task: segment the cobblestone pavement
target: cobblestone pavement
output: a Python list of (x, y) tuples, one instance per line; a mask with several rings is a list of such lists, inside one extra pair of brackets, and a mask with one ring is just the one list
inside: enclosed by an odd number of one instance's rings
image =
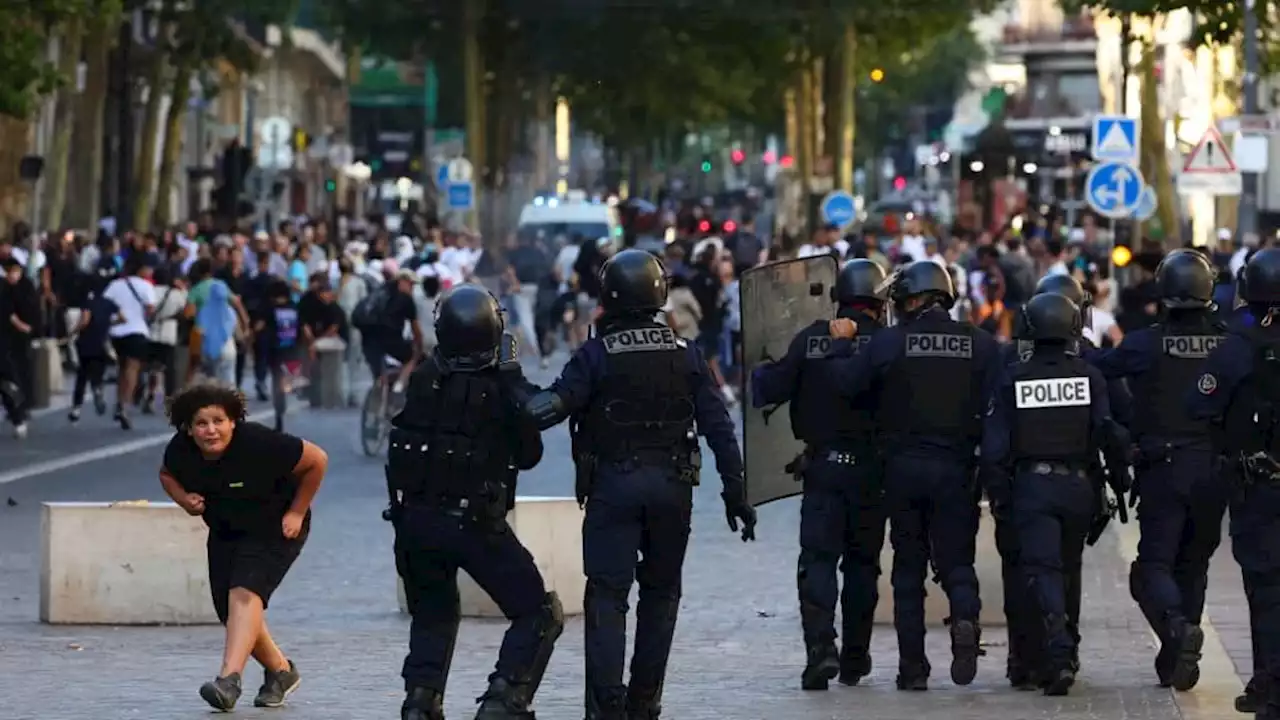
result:
[[(1132, 545), (1131, 531), (1109, 537), (1087, 556), (1082, 682), (1068, 699), (1009, 691), (1003, 681), (1004, 631), (992, 627), (983, 634), (990, 647), (974, 687), (956, 689), (945, 676), (949, 655), (943, 631), (931, 632), (929, 649), (936, 672), (930, 693), (908, 694), (895, 691), (896, 650), (891, 627), (877, 628), (874, 639), (875, 674), (862, 686), (809, 695), (797, 689), (802, 657), (795, 597), (797, 501), (783, 501), (762, 508), (758, 543), (744, 545), (725, 526), (713, 472), (698, 493), (680, 620), (666, 690), (664, 717), (674, 720), (829, 720), (858, 717), (878, 720), (1085, 719), (1231, 718), (1229, 699), (1241, 686), (1233, 673), (1209, 672), (1197, 692), (1178, 698), (1154, 686), (1152, 637), (1128, 594), (1126, 549)], [(125, 719), (166, 720), (209, 716), (195, 689), (217, 670), (222, 638), (219, 628), (50, 627), (38, 624), (39, 506), (40, 501), (164, 499), (155, 479), (160, 450), (159, 445), (2, 484), (0, 495), (12, 498), (17, 506), (0, 505), (0, 714), (2, 720)], [(318, 499), (309, 545), (276, 596), (269, 615), (273, 632), (303, 673), (304, 684), (285, 709), (270, 711), (241, 706), (240, 716), (333, 720), (396, 718), (402, 689), (398, 671), (406, 646), (407, 618), (397, 613), (390, 527), (379, 519), (383, 498), (380, 462), (361, 457), (357, 447), (355, 412), (300, 412), (290, 417), (290, 429), (328, 449), (331, 472)], [(462, 627), (447, 706), (451, 718), (468, 717), (494, 660), (503, 623), (469, 620)], [(537, 701), (540, 718), (571, 720), (582, 718), (582, 626), (576, 618), (567, 626)], [(1223, 645), (1238, 655), (1237, 629), (1248, 626), (1233, 562), (1223, 553), (1216, 562), (1211, 614), (1222, 626)], [(573, 487), (567, 437), (560, 427), (548, 434), (544, 464), (522, 478), (522, 494), (567, 496)], [(32, 430), (33, 450), (59, 446), (74, 452), (123, 437), (79, 429), (65, 433), (61, 414), (37, 419)], [(33, 461), (11, 460), (11, 440), (0, 441), (0, 474)], [(260, 676), (252, 669), (245, 681), (250, 700)], [(157, 421), (134, 432), (139, 437), (162, 432)]]

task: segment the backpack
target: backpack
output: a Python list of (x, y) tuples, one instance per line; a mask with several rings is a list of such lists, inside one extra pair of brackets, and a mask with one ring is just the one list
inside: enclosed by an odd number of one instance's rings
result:
[(384, 318), (390, 299), (390, 291), (385, 285), (372, 291), (357, 304), (351, 315), (351, 325), (362, 332), (381, 328), (386, 324)]

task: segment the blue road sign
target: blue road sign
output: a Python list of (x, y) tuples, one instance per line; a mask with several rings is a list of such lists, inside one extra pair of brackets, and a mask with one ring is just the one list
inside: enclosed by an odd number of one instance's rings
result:
[(450, 210), (467, 211), (473, 209), (474, 201), (474, 185), (471, 183), (456, 183), (447, 185), (446, 190), (447, 205)]
[(1094, 119), (1091, 153), (1093, 158), (1101, 162), (1113, 162), (1137, 165), (1139, 158), (1140, 129), (1137, 119), (1124, 116), (1114, 116), (1098, 115)]
[(1095, 165), (1088, 175), (1086, 182), (1086, 199), (1089, 206), (1103, 216), (1115, 219), (1128, 218), (1138, 206), (1145, 183), (1141, 172), (1134, 166), (1114, 162)]
[(854, 197), (845, 190), (836, 190), (829, 193), (823, 198), (820, 208), (821, 215), (826, 223), (838, 226), (843, 229), (852, 224), (856, 218), (856, 202)]
[(1158, 199), (1154, 189), (1148, 185), (1143, 188), (1139, 202), (1133, 213), (1133, 217), (1140, 222), (1145, 222), (1155, 215), (1158, 208)]

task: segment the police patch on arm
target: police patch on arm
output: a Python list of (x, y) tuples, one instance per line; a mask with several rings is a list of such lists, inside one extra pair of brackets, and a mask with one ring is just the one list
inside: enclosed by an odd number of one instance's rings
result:
[(966, 335), (959, 335), (935, 333), (912, 333), (906, 335), (906, 357), (922, 357), (968, 359), (973, 359), (973, 338)]
[(1090, 406), (1092, 402), (1090, 381), (1088, 377), (1073, 377), (1016, 381), (1015, 386), (1015, 400), (1017, 409), (1029, 409)]
[(674, 331), (669, 328), (642, 328), (623, 330), (603, 336), (602, 341), (608, 354), (615, 354), (633, 352), (647, 352), (680, 350), (688, 345), (683, 339), (677, 337)]
[(1215, 375), (1208, 373), (1203, 373), (1197, 381), (1197, 390), (1203, 395), (1212, 395), (1216, 390), (1218, 386), (1218, 381)]

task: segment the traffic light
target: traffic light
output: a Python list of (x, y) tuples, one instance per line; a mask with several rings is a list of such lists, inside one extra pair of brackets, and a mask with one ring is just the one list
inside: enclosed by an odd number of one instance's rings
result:
[(731, 151), (731, 160), (734, 165), (742, 165), (745, 161), (745, 152), (740, 149), (736, 148)]
[(777, 154), (771, 150), (764, 153), (762, 159), (764, 164), (769, 165), (773, 165), (777, 160)]
[(710, 173), (712, 170), (712, 164), (710, 158), (704, 155), (701, 165), (701, 171), (704, 173)]
[(710, 232), (711, 228), (711, 224), (709, 220), (704, 219), (699, 222), (698, 227), (698, 232), (705, 234)]
[(896, 176), (893, 182), (893, 185), (895, 190), (900, 192), (906, 189), (907, 182), (904, 176)]
[(336, 192), (336, 180), (332, 179), (327, 179), (325, 182), (325, 191), (331, 193)]
[(791, 168), (794, 164), (794, 160), (793, 156), (789, 155), (783, 155), (780, 161), (781, 168), (787, 169)]
[(727, 234), (733, 233), (736, 231), (737, 227), (736, 223), (732, 220), (728, 220), (724, 222), (722, 228), (723, 232)]
[(883, 69), (879, 68), (874, 68), (870, 73), (870, 80), (874, 83), (880, 83), (884, 81), (885, 77), (885, 73)]

